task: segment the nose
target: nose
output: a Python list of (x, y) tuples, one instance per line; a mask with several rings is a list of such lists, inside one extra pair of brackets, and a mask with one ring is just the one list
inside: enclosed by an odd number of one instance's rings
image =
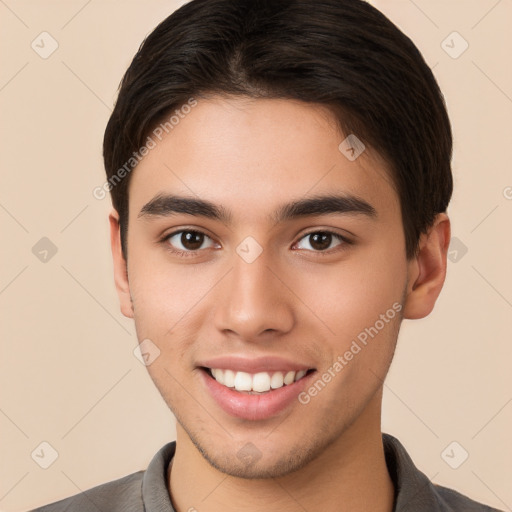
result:
[(234, 335), (246, 341), (256, 341), (265, 339), (269, 336), (273, 338), (292, 329), (295, 321), (293, 295), (286, 285), (287, 278), (264, 256), (265, 250), (256, 260), (249, 263), (236, 254), (233, 255), (233, 268), (226, 277), (219, 288), (215, 308), (214, 321), (216, 328), (224, 333)]

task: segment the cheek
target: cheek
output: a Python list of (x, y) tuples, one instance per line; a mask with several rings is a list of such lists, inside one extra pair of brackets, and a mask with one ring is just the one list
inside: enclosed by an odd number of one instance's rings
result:
[(350, 265), (338, 265), (327, 274), (315, 276), (315, 279), (309, 278), (301, 294), (307, 293), (308, 303), (331, 331), (324, 348), (324, 370), (337, 377), (332, 379), (335, 383), (331, 388), (333, 404), (338, 402), (340, 392), (349, 403), (367, 400), (381, 384), (386, 374), (394, 352), (401, 316), (403, 291), (405, 284), (405, 261), (395, 254), (383, 259), (382, 252), (371, 258), (363, 258), (359, 261), (352, 260)]
[(212, 287), (215, 281), (211, 271), (204, 271), (198, 272), (194, 265), (178, 265), (169, 263), (164, 256), (152, 257), (149, 250), (148, 254), (137, 257), (133, 257), (129, 266), (130, 276), (130, 290), (136, 312), (142, 321), (145, 317), (158, 324), (165, 322), (169, 330), (173, 322), (184, 316)]
[(396, 312), (397, 307), (393, 308), (393, 304), (401, 302), (406, 276), (406, 267), (404, 262), (388, 260), (385, 264), (383, 258), (379, 261), (367, 261), (356, 264), (338, 265), (329, 271), (315, 274), (310, 274), (301, 279), (302, 284), (299, 293), (317, 314), (340, 339), (352, 338), (365, 328), (374, 325), (381, 315), (392, 309), (389, 316)]
[[(198, 339), (201, 326), (211, 321), (209, 317), (211, 311), (208, 307), (218, 277), (213, 266), (200, 272), (192, 265), (183, 265), (179, 266), (156, 260), (151, 263), (133, 258), (130, 280), (130, 290), (133, 302), (135, 328), (139, 340), (149, 339), (156, 344), (160, 351), (158, 362), (164, 367), (178, 371), (182, 367), (188, 366), (194, 350), (194, 341)], [(153, 368), (148, 368), (149, 372), (157, 371), (158, 365)]]
[[(386, 272), (381, 268), (365, 266), (365, 268), (343, 273), (338, 269), (328, 278), (324, 280), (321, 294), (317, 282), (316, 293), (310, 293), (308, 299), (312, 301), (311, 307), (328, 327), (331, 332), (322, 348), (324, 357), (322, 371), (318, 378), (328, 383), (329, 390), (318, 404), (343, 416), (347, 410), (355, 410), (367, 403), (381, 385), (389, 368), (393, 355), (401, 319), (403, 282), (401, 265), (397, 265), (392, 271), (388, 264)], [(312, 389), (314, 395), (319, 391)], [(321, 382), (317, 387), (322, 388)]]

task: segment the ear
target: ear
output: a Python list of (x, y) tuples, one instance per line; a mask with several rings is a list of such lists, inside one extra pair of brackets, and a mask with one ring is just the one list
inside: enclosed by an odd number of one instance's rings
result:
[(133, 307), (130, 294), (126, 260), (122, 254), (120, 230), (119, 215), (114, 208), (109, 215), (111, 246), (112, 251), (114, 272), (114, 279), (120, 303), (120, 308), (123, 315), (133, 319)]
[(423, 318), (430, 314), (440, 293), (445, 280), (447, 264), (447, 255), (451, 232), (450, 221), (446, 213), (440, 213), (436, 217), (434, 222), (428, 232), (421, 235), (417, 255), (408, 262), (408, 283), (403, 318), (414, 319)]

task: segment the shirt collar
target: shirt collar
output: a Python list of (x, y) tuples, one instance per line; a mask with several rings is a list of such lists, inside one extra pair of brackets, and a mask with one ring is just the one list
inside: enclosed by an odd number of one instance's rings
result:
[(175, 512), (170, 499), (170, 495), (167, 483), (167, 467), (175, 453), (176, 441), (165, 444), (154, 456), (144, 474), (142, 484), (142, 496), (145, 512)]
[(382, 434), (387, 467), (395, 488), (395, 501), (394, 512), (434, 512), (441, 511), (442, 509), (438, 500), (438, 495), (432, 483), (422, 472), (417, 469), (412, 460), (403, 446), (396, 438), (388, 434)]
[[(442, 510), (435, 489), (429, 479), (417, 469), (402, 444), (395, 438), (388, 434), (382, 434), (387, 467), (395, 487), (395, 501), (394, 512), (434, 512)], [(142, 484), (142, 494), (145, 512), (175, 512), (170, 499), (170, 495), (167, 483), (167, 468), (175, 452), (176, 441), (165, 444), (154, 456), (144, 474)]]

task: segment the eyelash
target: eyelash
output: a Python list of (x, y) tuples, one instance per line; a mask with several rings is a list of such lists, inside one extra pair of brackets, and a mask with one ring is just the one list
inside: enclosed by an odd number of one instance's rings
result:
[[(166, 235), (160, 240), (160, 243), (164, 244), (167, 250), (180, 257), (189, 257), (196, 256), (201, 251), (206, 249), (200, 249), (184, 251), (180, 249), (176, 249), (171, 246), (169, 242), (169, 239), (174, 236), (181, 233), (188, 232), (203, 235), (211, 239), (211, 237), (202, 231), (195, 229), (181, 229)], [(301, 249), (320, 255), (318, 256), (329, 255), (334, 251), (343, 250), (343, 246), (354, 244), (351, 240), (333, 231), (320, 229), (306, 233), (300, 237), (299, 241), (311, 235), (320, 233), (325, 234), (329, 234), (340, 241), (341, 243), (333, 248), (321, 251), (316, 251), (305, 249)]]

